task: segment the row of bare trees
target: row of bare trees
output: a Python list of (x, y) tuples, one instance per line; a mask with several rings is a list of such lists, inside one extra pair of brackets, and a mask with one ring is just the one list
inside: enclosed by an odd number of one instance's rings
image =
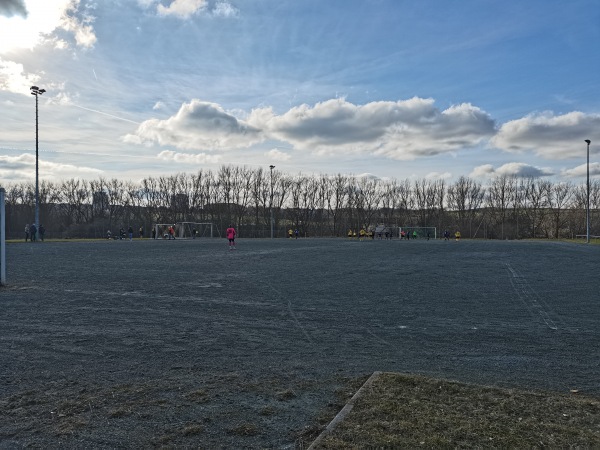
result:
[[(297, 228), (302, 236), (344, 236), (348, 230), (379, 224), (407, 227), (426, 226), (453, 231), (459, 229), (465, 237), (512, 239), (534, 237), (559, 238), (585, 234), (587, 187), (567, 182), (553, 182), (544, 179), (498, 176), (485, 185), (474, 179), (463, 176), (451, 184), (441, 180), (380, 180), (342, 175), (307, 175), (291, 176), (281, 172), (235, 166), (223, 166), (217, 171), (201, 170), (194, 174), (183, 173), (167, 176), (145, 178), (139, 182), (100, 178), (95, 180), (71, 179), (58, 182), (42, 181), (40, 185), (40, 217), (49, 237), (104, 237), (107, 231), (131, 226), (148, 230), (153, 223), (172, 223), (180, 221), (215, 223), (220, 231), (233, 222), (244, 237), (268, 237), (272, 215), (277, 236), (284, 236), (287, 228)], [(35, 191), (32, 182), (6, 186), (7, 233), (14, 238), (20, 236), (24, 226), (33, 220), (35, 205)], [(600, 182), (596, 180), (590, 185), (590, 198), (592, 234), (599, 234)]]

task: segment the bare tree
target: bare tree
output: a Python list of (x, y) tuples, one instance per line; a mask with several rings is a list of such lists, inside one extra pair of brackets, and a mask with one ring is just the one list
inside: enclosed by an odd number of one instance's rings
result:
[(63, 223), (68, 226), (72, 224), (81, 224), (87, 222), (92, 215), (91, 208), (92, 201), (90, 194), (89, 183), (86, 181), (72, 178), (61, 183), (60, 190), (61, 214), (63, 218)]
[(399, 194), (398, 184), (396, 180), (385, 182), (380, 185), (381, 191), (381, 221), (389, 226), (395, 224), (395, 219), (396, 211), (400, 204), (401, 200)]
[(548, 205), (551, 211), (553, 222), (553, 234), (554, 238), (559, 239), (561, 230), (567, 223), (567, 221), (564, 212), (568, 207), (573, 197), (574, 191), (574, 186), (570, 183), (557, 183), (550, 186), (547, 193)]
[(490, 209), (496, 224), (500, 224), (500, 235), (501, 239), (505, 239), (505, 225), (507, 218), (507, 212), (514, 200), (516, 185), (516, 178), (512, 176), (502, 175), (494, 178), (487, 190), (487, 203)]
[[(551, 184), (547, 181), (541, 180), (531, 177), (524, 180), (526, 208), (523, 210), (527, 218), (530, 229), (530, 237), (535, 238), (540, 232), (544, 232), (543, 225), (545, 213), (545, 209), (548, 205), (548, 196)], [(546, 230), (546, 237), (548, 234)]]
[(327, 177), (322, 178), (322, 183), (327, 183), (329, 195), (327, 202), (327, 208), (330, 221), (331, 231), (333, 236), (341, 236), (340, 225), (341, 227), (340, 221), (344, 206), (347, 202), (347, 198), (349, 194), (348, 188), (349, 180), (347, 176), (339, 174), (331, 179)]
[(481, 207), (485, 196), (485, 191), (481, 184), (468, 177), (461, 176), (455, 183), (449, 186), (448, 191), (448, 206), (456, 212), (460, 228), (468, 225), (469, 229), (469, 236), (473, 238), (473, 221)]
[(358, 228), (366, 228), (372, 224), (373, 218), (378, 210), (381, 196), (378, 180), (374, 180), (363, 177), (357, 180), (358, 181), (354, 190), (354, 206), (356, 211)]

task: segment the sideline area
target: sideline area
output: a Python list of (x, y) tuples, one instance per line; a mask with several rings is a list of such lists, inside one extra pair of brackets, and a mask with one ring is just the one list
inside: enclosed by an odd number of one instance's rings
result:
[(359, 390), (311, 445), (308, 449), (389, 448), (527, 448), (538, 447), (561, 448), (600, 448), (600, 397), (589, 397), (575, 389), (563, 394), (549, 392), (494, 388), (406, 374), (374, 372)]

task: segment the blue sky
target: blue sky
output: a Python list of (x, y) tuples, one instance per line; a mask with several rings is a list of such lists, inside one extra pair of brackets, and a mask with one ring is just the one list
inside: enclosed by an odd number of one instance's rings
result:
[(35, 100), (28, 90), (33, 84), (48, 91), (39, 98), (40, 178), (51, 180), (106, 177), (132, 180), (233, 164), (267, 168), (271, 164), (285, 173), (367, 175), (383, 179), (475, 177), (483, 183), (497, 175), (539, 176), (580, 183), (586, 178), (586, 139), (591, 139), (590, 175), (600, 178), (600, 50), (600, 3), (596, 0), (530, 0), (526, 2), (486, 0), (253, 0), (0, 0), (0, 182), (33, 181), (35, 171)]

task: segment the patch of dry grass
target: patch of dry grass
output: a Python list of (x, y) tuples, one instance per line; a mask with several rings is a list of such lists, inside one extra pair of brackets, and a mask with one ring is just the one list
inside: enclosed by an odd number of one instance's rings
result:
[(318, 448), (339, 449), (372, 447), (437, 448), (600, 448), (600, 399), (588, 398), (575, 394), (560, 394), (485, 387), (408, 375), (384, 373), (356, 401), (350, 414), (319, 444)]

